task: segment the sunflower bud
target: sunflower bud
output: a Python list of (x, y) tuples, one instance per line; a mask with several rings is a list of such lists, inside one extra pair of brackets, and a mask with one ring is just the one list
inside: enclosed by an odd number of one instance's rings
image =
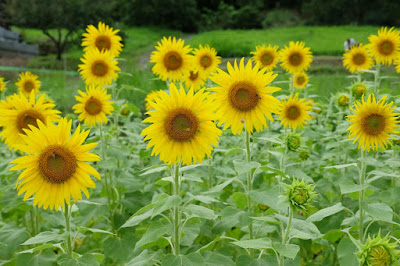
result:
[(120, 112), (120, 114), (124, 116), (128, 116), (130, 112), (130, 109), (128, 105), (126, 104), (124, 104), (121, 109)]
[(345, 108), (349, 106), (349, 102), (350, 98), (349, 95), (342, 93), (341, 93), (337, 95), (336, 100), (337, 106), (340, 108)]
[(268, 205), (264, 204), (259, 204), (258, 206), (261, 211), (265, 211), (269, 209), (270, 207)]
[(360, 98), (364, 95), (366, 95), (367, 89), (367, 85), (363, 82), (356, 82), (352, 84), (350, 88), (352, 95), (356, 98)]
[(301, 144), (301, 138), (299, 134), (292, 134), (294, 133), (290, 134), (286, 137), (286, 143), (288, 150), (293, 151), (297, 151)]
[(313, 185), (307, 184), (304, 180), (300, 181), (296, 179), (293, 179), (293, 181), (291, 185), (287, 187), (286, 193), (289, 203), (294, 210), (308, 211), (306, 209), (310, 206), (313, 199), (317, 194), (313, 190), (315, 186)]
[(304, 149), (299, 151), (299, 155), (300, 159), (305, 161), (306, 160), (310, 157), (310, 154), (308, 150)]
[(357, 256), (360, 260), (360, 266), (374, 265), (378, 265), (387, 266), (391, 265), (398, 260), (400, 254), (400, 250), (396, 249), (397, 245), (395, 242), (390, 243), (389, 234), (382, 238), (379, 232), (378, 235), (372, 239), (369, 236), (365, 244), (361, 248), (361, 249), (357, 254)]

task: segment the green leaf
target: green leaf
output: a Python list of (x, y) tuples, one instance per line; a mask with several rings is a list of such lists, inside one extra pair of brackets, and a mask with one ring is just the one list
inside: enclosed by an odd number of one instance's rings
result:
[(26, 228), (19, 228), (13, 223), (8, 223), (10, 224), (6, 224), (0, 228), (0, 242), (6, 243), (4, 247), (3, 244), (0, 248), (0, 258), (2, 259), (6, 259), (11, 258), (15, 251), (17, 251), (20, 246), (20, 244), (26, 240), (29, 236), (28, 231), (27, 233)]
[(247, 197), (244, 193), (240, 192), (234, 192), (232, 196), (233, 201), (234, 201), (238, 208), (243, 209), (247, 207)]
[(28, 253), (18, 254), (16, 257), (15, 265), (18, 266), (27, 266), (25, 265), (34, 266), (50, 266), (55, 265), (57, 258), (56, 254), (51, 250), (46, 250), (38, 254), (34, 254)]
[(263, 166), (259, 168), (260, 170), (265, 171), (269, 171), (274, 173), (280, 176), (285, 177), (286, 177), (286, 174), (278, 169), (273, 168), (268, 166)]
[[(296, 229), (300, 231), (309, 235), (310, 235), (311, 238), (309, 239), (317, 239), (321, 237), (322, 236), (317, 227), (311, 222), (294, 218), (293, 217), (292, 223), (293, 229)], [(275, 214), (275, 217), (282, 221), (286, 224), (288, 223), (288, 217), (284, 216), (280, 214)]]
[(35, 253), (35, 252), (50, 248), (56, 248), (61, 249), (61, 243), (53, 244), (49, 243), (34, 247), (34, 248), (26, 250), (19, 252), (19, 254), (26, 253)]
[(215, 252), (208, 252), (208, 251), (203, 253), (203, 257), (205, 258), (206, 265), (209, 266), (222, 266), (220, 265), (229, 266), (234, 266), (235, 264), (230, 258), (219, 253)]
[(348, 238), (343, 238), (339, 243), (337, 247), (337, 255), (339, 259), (340, 263), (341, 266), (357, 266), (359, 265), (359, 261), (356, 255), (358, 251), (358, 250), (357, 246)]
[(364, 201), (362, 204), (363, 209), (372, 217), (377, 220), (388, 222), (392, 222), (393, 220), (393, 211), (390, 206), (387, 205), (383, 203), (376, 203), (368, 204)]
[(282, 140), (278, 138), (261, 137), (260, 137), (254, 137), (255, 140), (263, 140), (273, 143), (281, 145), (283, 144)]
[(200, 233), (200, 220), (196, 217), (192, 218), (190, 218), (185, 224), (184, 228), (183, 229), (183, 235), (181, 241), (181, 245), (184, 246), (192, 246), (195, 240), (198, 236)]
[(162, 224), (159, 220), (155, 222), (151, 223), (149, 227), (147, 228), (146, 232), (142, 237), (136, 244), (136, 247), (141, 247), (147, 244), (152, 242), (156, 242), (159, 238), (166, 234), (170, 234), (172, 229), (172, 225), (170, 224)]
[(241, 215), (245, 213), (231, 206), (227, 206), (229, 207), (224, 208), (221, 213), (221, 220), (217, 222), (214, 226), (212, 230), (213, 233), (218, 234), (219, 234), (238, 224), (240, 220)]
[(214, 202), (218, 202), (219, 201), (213, 198), (213, 197), (201, 195), (194, 195), (189, 192), (188, 191), (187, 195), (196, 200), (206, 204), (210, 204)]
[[(358, 190), (357, 192), (353, 192), (348, 194), (348, 196), (354, 200), (358, 200), (359, 198), (359, 193), (360, 193)], [(364, 192), (364, 198), (366, 198), (372, 195), (373, 193), (374, 195), (374, 190), (370, 189), (365, 189)]]
[(293, 244), (288, 244), (284, 245), (281, 243), (276, 242), (272, 244), (272, 245), (279, 254), (285, 257), (287, 257), (291, 259), (294, 259), (298, 253), (300, 249), (301, 248), (297, 245)]
[(323, 238), (331, 242), (335, 242), (341, 238), (341, 237), (346, 233), (338, 229), (333, 229), (329, 231), (324, 234)]
[(114, 233), (100, 229), (94, 228), (83, 227), (79, 227), (78, 230), (78, 231), (82, 232), (87, 231), (89, 231), (93, 233), (99, 233), (106, 234), (115, 235)]
[(182, 201), (181, 197), (176, 195), (172, 195), (174, 196), (170, 196), (163, 198), (159, 199), (159, 201), (157, 201), (154, 207), (153, 212), (151, 218), (163, 212), (179, 205)]
[(139, 175), (142, 176), (146, 175), (160, 172), (164, 171), (168, 169), (168, 165), (164, 164), (163, 165), (159, 166), (161, 165), (157, 165), (155, 166), (149, 167), (143, 170), (143, 172)]
[(267, 188), (262, 191), (258, 191), (252, 190), (249, 194), (252, 199), (259, 203), (267, 205), (273, 209), (278, 210), (282, 212), (287, 212), (288, 203), (286, 202), (279, 202), (279, 189), (276, 187), (271, 187)]
[(368, 188), (369, 185), (368, 184), (360, 185), (352, 183), (342, 183), (340, 184), (339, 184), (342, 196), (344, 194), (346, 194), (351, 193), (363, 190), (367, 188)]
[(213, 194), (217, 193), (221, 191), (232, 182), (233, 182), (233, 179), (230, 179), (216, 186), (211, 188), (204, 192), (201, 193), (203, 194)]
[(341, 169), (349, 167), (357, 167), (357, 163), (352, 163), (348, 164), (344, 164), (340, 165), (328, 166), (324, 167), (324, 169)]
[(334, 205), (320, 210), (310, 216), (306, 219), (306, 221), (313, 222), (320, 221), (325, 218), (332, 215), (337, 213), (343, 210), (344, 208), (341, 203), (338, 203)]
[(145, 249), (147, 250), (142, 251), (139, 255), (135, 257), (125, 265), (128, 266), (143, 266), (152, 265), (154, 262), (154, 260), (158, 260), (161, 254), (161, 250), (158, 250), (157, 252), (150, 254), (149, 255), (149, 250)]
[(252, 170), (257, 168), (261, 166), (261, 164), (257, 162), (249, 162), (242, 160), (234, 160), (233, 162), (235, 170), (237, 173), (237, 175), (239, 175), (247, 173)]
[(52, 231), (44, 231), (46, 232), (42, 232), (35, 236), (27, 240), (23, 243), (20, 245), (30, 245), (46, 243), (52, 241), (58, 242), (66, 240), (68, 236), (68, 234), (69, 233), (65, 232), (62, 234), (58, 234), (58, 232)]
[(87, 266), (94, 265), (92, 266), (99, 265), (100, 265), (96, 258), (96, 257), (91, 254), (84, 254), (84, 255), (77, 258), (72, 258), (70, 255), (66, 254), (62, 254), (58, 257), (57, 261), (58, 265), (63, 266)]
[(215, 215), (214, 211), (206, 207), (192, 204), (189, 205), (185, 207), (182, 207), (183, 210), (193, 217), (197, 217), (201, 218), (214, 220), (215, 219), (219, 216)]
[(206, 266), (205, 262), (203, 258), (200, 254), (196, 253), (191, 253), (187, 255), (180, 255), (176, 256), (172, 254), (167, 254), (162, 261), (162, 266)]
[(140, 209), (127, 220), (121, 227), (121, 228), (128, 227), (136, 226), (138, 224), (142, 221), (150, 217), (153, 211), (152, 209), (155, 205), (157, 203), (152, 203), (150, 204), (145, 206)]
[(272, 243), (271, 239), (267, 238), (261, 238), (259, 239), (245, 240), (234, 242), (230, 242), (240, 247), (248, 249), (248, 248), (255, 249), (268, 249), (272, 248)]

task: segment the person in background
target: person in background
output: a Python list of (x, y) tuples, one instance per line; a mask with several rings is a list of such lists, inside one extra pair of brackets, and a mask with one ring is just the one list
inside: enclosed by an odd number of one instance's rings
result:
[(350, 46), (356, 45), (356, 41), (352, 38), (348, 38), (344, 43), (344, 50), (346, 51), (350, 49), (352, 47)]

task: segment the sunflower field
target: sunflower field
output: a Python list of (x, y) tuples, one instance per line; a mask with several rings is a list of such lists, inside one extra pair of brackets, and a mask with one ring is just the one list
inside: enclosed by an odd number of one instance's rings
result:
[[(389, 67), (400, 74), (400, 30), (385, 27), (369, 35), (367, 43), (356, 43), (344, 52), (341, 63), (348, 73), (347, 84), (332, 94), (312, 83), (314, 76), (308, 72), (314, 60), (313, 49), (303, 41), (291, 41), (280, 47), (271, 43), (259, 43), (246, 58), (223, 59), (208, 42), (193, 47), (178, 36), (166, 36), (159, 40), (149, 57), (152, 73), (150, 79), (162, 83), (162, 90), (136, 87), (124, 81), (135, 74), (124, 69), (124, 61), (119, 57), (125, 46), (118, 30), (99, 21), (98, 25), (88, 25), (81, 41), (83, 55), (77, 67), (84, 90), (75, 90), (72, 113), (62, 112), (49, 89), (37, 73), (21, 72), (17, 80), (0, 79), (0, 141), (0, 265), (241, 265), (400, 265), (400, 206), (399, 155), (400, 139), (398, 98), (394, 89), (399, 83), (398, 77), (384, 75)], [(146, 103), (142, 108), (137, 106), (138, 98)], [(19, 91), (11, 91), (10, 84), (15, 84)], [(129, 90), (135, 97), (124, 97)]]

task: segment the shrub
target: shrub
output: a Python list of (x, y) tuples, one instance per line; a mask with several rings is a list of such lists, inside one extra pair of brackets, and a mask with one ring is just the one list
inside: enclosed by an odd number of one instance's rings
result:
[(303, 22), (298, 14), (292, 10), (286, 9), (274, 9), (270, 11), (269, 10), (262, 23), (262, 28), (279, 27), (298, 26), (303, 24)]

